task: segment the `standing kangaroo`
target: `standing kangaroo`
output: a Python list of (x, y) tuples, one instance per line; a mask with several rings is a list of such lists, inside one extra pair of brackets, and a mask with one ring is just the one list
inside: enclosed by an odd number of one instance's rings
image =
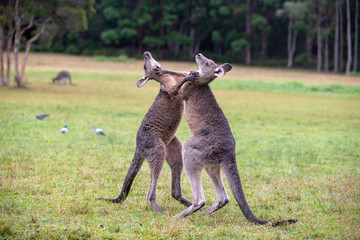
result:
[(154, 102), (145, 116), (137, 133), (135, 153), (123, 185), (120, 195), (114, 199), (102, 199), (116, 203), (120, 203), (125, 200), (130, 190), (131, 186), (145, 159), (148, 161), (150, 168), (150, 184), (147, 196), (147, 199), (156, 212), (164, 213), (156, 202), (156, 189), (158, 178), (162, 169), (165, 158), (171, 169), (172, 182), (171, 185), (171, 196), (187, 207), (191, 205), (191, 202), (184, 198), (182, 194), (180, 183), (183, 166), (182, 159), (182, 143), (175, 133), (182, 119), (184, 110), (184, 104), (183, 100), (168, 94), (165, 90), (170, 88), (190, 74), (188, 73), (175, 72), (162, 69), (160, 64), (152, 58), (151, 52), (144, 52), (144, 63), (145, 76), (140, 79), (137, 84), (138, 88), (144, 86), (148, 80), (153, 79), (157, 81), (161, 84), (161, 88)]
[[(199, 210), (205, 205), (205, 199), (201, 181), (201, 172), (204, 167), (211, 179), (214, 185), (217, 197), (217, 202), (212, 206), (208, 208), (205, 212), (210, 213), (217, 211), (228, 203), (229, 199), (222, 180), (220, 169), (223, 171), (229, 183), (232, 192), (242, 212), (248, 220), (256, 224), (264, 224), (268, 223), (273, 226), (285, 225), (294, 223), (298, 220), (289, 220), (270, 223), (259, 219), (254, 215), (247, 202), (243, 191), (241, 182), (236, 163), (235, 145), (235, 141), (228, 122), (223, 112), (217, 102), (208, 84), (217, 77), (222, 77), (227, 72), (231, 70), (232, 66), (227, 63), (219, 66), (213, 61), (205, 57), (201, 54), (196, 54), (196, 61), (199, 66), (199, 72), (191, 72), (190, 76), (185, 78), (171, 89), (169, 89), (169, 93), (177, 95), (186, 101), (186, 115), (189, 127), (193, 136), (184, 143), (183, 156), (183, 163), (191, 184), (193, 196), (193, 204), (175, 217), (181, 218)], [(182, 87), (187, 81), (188, 83)]]
[(57, 82), (59, 82), (59, 84), (66, 84), (66, 81), (69, 81), (70, 86), (72, 84), (71, 79), (70, 73), (67, 71), (61, 71), (61, 73), (60, 71), (56, 77), (52, 79), (52, 83), (55, 84)]

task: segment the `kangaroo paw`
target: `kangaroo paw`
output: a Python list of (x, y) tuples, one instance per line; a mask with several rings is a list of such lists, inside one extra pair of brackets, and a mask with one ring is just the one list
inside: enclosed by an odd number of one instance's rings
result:
[(195, 76), (199, 76), (199, 72), (195, 71), (191, 71), (189, 75)]

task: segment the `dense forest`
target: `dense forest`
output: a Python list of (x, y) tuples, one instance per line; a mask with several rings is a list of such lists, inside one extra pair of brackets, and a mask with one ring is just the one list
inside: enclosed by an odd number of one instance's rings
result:
[(1, 55), (14, 44), (14, 53), (16, 47), (26, 52), (30, 40), (33, 51), (45, 51), (84, 55), (140, 57), (145, 50), (149, 50), (159, 59), (192, 60), (196, 53), (201, 52), (216, 60), (252, 65), (259, 65), (314, 68), (319, 72), (356, 72), (358, 67), (358, 48), (359, 0), (135, 0), (55, 0), (51, 1), (41, 0), (0, 0), (1, 14), (0, 23)]

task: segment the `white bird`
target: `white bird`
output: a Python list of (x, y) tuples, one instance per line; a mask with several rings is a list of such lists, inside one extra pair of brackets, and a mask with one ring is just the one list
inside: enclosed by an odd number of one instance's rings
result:
[(99, 128), (92, 127), (92, 128), (96, 134), (100, 135), (104, 135), (105, 137), (105, 134), (103, 130)]
[(61, 130), (61, 133), (68, 133), (68, 129), (66, 124)]

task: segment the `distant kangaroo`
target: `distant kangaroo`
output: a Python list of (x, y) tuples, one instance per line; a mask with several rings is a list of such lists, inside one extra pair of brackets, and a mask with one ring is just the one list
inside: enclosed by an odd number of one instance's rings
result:
[(191, 205), (191, 202), (184, 198), (182, 194), (180, 183), (183, 166), (182, 159), (182, 143), (175, 133), (182, 119), (184, 110), (184, 101), (168, 94), (165, 90), (170, 88), (190, 74), (188, 73), (175, 72), (162, 69), (160, 64), (152, 58), (151, 52), (145, 52), (144, 55), (145, 66), (144, 64), (145, 76), (138, 81), (137, 86), (142, 88), (148, 80), (153, 79), (160, 83), (161, 88), (154, 102), (145, 116), (137, 133), (135, 153), (132, 162), (125, 179), (120, 195), (114, 199), (102, 199), (116, 203), (120, 203), (125, 200), (130, 190), (131, 186), (145, 159), (148, 161), (150, 168), (150, 184), (147, 199), (156, 212), (164, 213), (156, 202), (156, 189), (158, 178), (162, 169), (164, 160), (166, 159), (171, 169), (172, 178), (171, 191), (171, 196), (187, 207)]
[[(231, 70), (232, 66), (227, 63), (219, 66), (213, 61), (205, 57), (201, 54), (196, 54), (196, 61), (199, 66), (199, 72), (191, 72), (191, 76), (185, 78), (171, 89), (169, 89), (169, 93), (177, 95), (185, 100), (186, 104), (186, 116), (191, 132), (193, 136), (184, 143), (183, 154), (183, 161), (186, 172), (190, 180), (193, 196), (193, 204), (175, 217), (181, 218), (199, 210), (205, 205), (205, 198), (201, 181), (201, 172), (204, 167), (211, 179), (214, 185), (218, 201), (204, 212), (211, 213), (216, 211), (224, 206), (228, 203), (229, 199), (222, 180), (220, 169), (223, 171), (229, 183), (232, 192), (242, 212), (248, 220), (257, 224), (269, 224), (273, 226), (287, 225), (295, 222), (298, 220), (290, 220), (274, 222), (270, 223), (259, 219), (254, 215), (247, 202), (243, 191), (236, 163), (235, 145), (235, 141), (226, 118), (223, 112), (217, 102), (208, 84), (217, 77), (222, 77), (227, 72)], [(187, 81), (188, 83), (182, 87)]]
[(56, 77), (52, 79), (52, 83), (55, 84), (57, 81), (60, 84), (66, 84), (66, 83), (68, 80), (70, 85), (72, 84), (71, 79), (70, 73), (67, 71), (61, 71), (61, 73), (60, 71)]

